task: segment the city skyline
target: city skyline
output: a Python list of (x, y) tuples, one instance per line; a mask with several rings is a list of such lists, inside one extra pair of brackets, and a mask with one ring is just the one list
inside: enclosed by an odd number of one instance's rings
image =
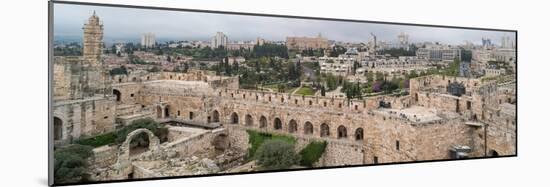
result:
[(494, 31), (417, 26), (378, 24), (372, 23), (350, 22), (303, 19), (290, 19), (274, 17), (252, 16), (225, 14), (176, 11), (168, 11), (144, 9), (72, 5), (59, 4), (55, 6), (56, 11), (54, 15), (54, 40), (67, 39), (78, 40), (82, 37), (81, 26), (94, 11), (100, 16), (105, 28), (105, 38), (107, 43), (119, 41), (138, 41), (144, 33), (155, 33), (158, 41), (179, 40), (196, 40), (207, 41), (218, 32), (223, 32), (228, 36), (230, 41), (247, 41), (254, 40), (258, 37), (273, 41), (284, 41), (287, 36), (302, 36), (313, 37), (321, 34), (330, 40), (346, 42), (361, 42), (366, 43), (372, 39), (371, 33), (377, 35), (378, 41), (397, 42), (397, 36), (402, 32), (409, 34), (409, 41), (413, 43), (420, 42), (437, 42), (454, 45), (463, 44), (467, 41), (477, 44), (481, 44), (481, 38), (490, 38), (493, 44), (500, 45), (502, 36), (508, 36), (515, 40), (514, 32)]

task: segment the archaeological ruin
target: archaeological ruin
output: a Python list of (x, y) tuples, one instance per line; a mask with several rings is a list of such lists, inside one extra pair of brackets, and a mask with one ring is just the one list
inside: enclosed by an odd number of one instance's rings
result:
[[(90, 180), (97, 181), (255, 171), (255, 164), (246, 158), (247, 151), (250, 147), (248, 130), (296, 138), (296, 149), (300, 150), (313, 141), (323, 141), (327, 142), (325, 151), (313, 167), (360, 165), (500, 156), (516, 154), (516, 96), (515, 83), (471, 78), (429, 75), (411, 79), (408, 94), (399, 96), (383, 95), (358, 99), (318, 96), (309, 96), (239, 88), (239, 76), (219, 76), (213, 72), (202, 70), (191, 70), (185, 73), (159, 71), (153, 72), (138, 70), (116, 75), (108, 74), (112, 68), (102, 60), (103, 26), (97, 15), (93, 14), (84, 26), (83, 56), (55, 56), (53, 63), (53, 137), (56, 148), (63, 147), (80, 139), (110, 133), (129, 125), (136, 120), (151, 119), (167, 128), (167, 136), (162, 139), (146, 128), (140, 128), (129, 133), (121, 144), (111, 144), (94, 148), (93, 154), (88, 160), (90, 164)], [(139, 151), (131, 150), (133, 141), (137, 136), (147, 140)]]

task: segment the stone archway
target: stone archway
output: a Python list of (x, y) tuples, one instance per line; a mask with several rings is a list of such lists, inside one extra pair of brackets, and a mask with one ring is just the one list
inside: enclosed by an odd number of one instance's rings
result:
[(330, 136), (330, 129), (328, 124), (324, 123), (322, 125), (321, 123), (320, 133), (320, 137), (326, 137)]
[(253, 126), (253, 120), (251, 115), (249, 114), (247, 114), (245, 118), (245, 125), (248, 126)]
[(290, 120), (288, 128), (288, 132), (290, 133), (294, 133), (297, 132), (297, 122), (293, 119), (291, 120)]
[(235, 112), (234, 111), (231, 115), (231, 123), (234, 124), (239, 124), (239, 117), (237, 113)]
[(363, 140), (364, 138), (364, 132), (363, 128), (358, 128), (357, 130), (356, 128), (355, 135), (355, 140)]
[(275, 118), (274, 121), (274, 128), (275, 130), (279, 130), (282, 129), (282, 122), (279, 118)]
[(337, 133), (338, 131), (337, 135), (339, 136), (336, 136), (340, 139), (341, 138), (346, 138), (347, 136), (347, 131), (346, 127), (345, 127), (342, 125), (340, 125), (337, 129)]
[(140, 128), (140, 129), (135, 130), (130, 133), (127, 135), (125, 140), (121, 145), (119, 148), (118, 159), (117, 163), (122, 164), (128, 164), (130, 160), (130, 144), (133, 139), (137, 136), (142, 133), (146, 133), (148, 137), (149, 141), (148, 151), (154, 151), (159, 149), (160, 141), (154, 134), (154, 133), (149, 130), (144, 128)]
[(56, 117), (54, 117), (54, 140), (61, 140), (63, 137), (63, 122), (60, 118)]
[(260, 121), (260, 128), (266, 128), (267, 126), (267, 118), (265, 116), (261, 116)]
[(169, 108), (171, 108), (167, 105), (166, 107), (165, 105), (164, 112), (164, 117), (166, 118), (170, 117), (170, 112)]
[(216, 110), (214, 110), (213, 113), (213, 122), (220, 122), (219, 116), (219, 112)]
[(115, 89), (113, 89), (113, 93), (116, 97), (116, 101), (119, 102), (117, 101), (121, 101), (121, 92), (119, 90)]
[(313, 134), (313, 124), (311, 122), (307, 121), (304, 126), (304, 134)]

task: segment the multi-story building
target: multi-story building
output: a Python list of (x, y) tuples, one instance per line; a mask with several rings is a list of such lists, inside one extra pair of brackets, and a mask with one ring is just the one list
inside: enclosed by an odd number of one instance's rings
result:
[(221, 46), (223, 47), (227, 47), (229, 40), (227, 36), (222, 32), (217, 32), (215, 36), (211, 38), (210, 47), (213, 48), (217, 48)]
[(501, 48), (509, 49), (514, 48), (515, 48), (515, 44), (514, 41), (508, 36), (506, 35), (502, 37), (501, 42)]
[(505, 74), (507, 70), (503, 69), (487, 68), (485, 69), (484, 70), (485, 76), (488, 77), (493, 77)]
[(141, 43), (142, 47), (150, 48), (155, 46), (156, 41), (155, 40), (155, 35), (152, 33), (146, 33), (142, 35)]
[(286, 40), (286, 45), (288, 49), (302, 50), (309, 49), (325, 49), (329, 47), (329, 44), (328, 39), (324, 38), (320, 33), (317, 37), (287, 37)]
[[(516, 59), (516, 51), (515, 49), (507, 48), (500, 48), (502, 49), (497, 49), (493, 51), (492, 56), (495, 61), (500, 61), (510, 63), (514, 63)], [(509, 64), (512, 65), (514, 64)]]
[(242, 48), (243, 49), (252, 50), (256, 44), (254, 41), (237, 41), (239, 42), (228, 43), (226, 47), (226, 49), (231, 50), (238, 50)]
[(423, 59), (431, 61), (438, 61), (451, 62), (455, 60), (456, 59), (461, 60), (461, 53), (459, 48), (445, 46), (441, 46), (438, 45), (434, 46), (428, 46), (424, 48), (421, 48), (416, 51), (416, 55), (419, 59)]
[(398, 36), (399, 45), (400, 44), (402, 45), (405, 46), (409, 44), (409, 35), (405, 33), (401, 32)]
[(490, 38), (482, 37), (482, 44), (483, 48), (491, 48), (493, 45)]
[(355, 60), (354, 58), (340, 56), (338, 57), (329, 57), (325, 56), (319, 58), (320, 70), (321, 73), (323, 73), (344, 76), (349, 75), (353, 73), (353, 64)]

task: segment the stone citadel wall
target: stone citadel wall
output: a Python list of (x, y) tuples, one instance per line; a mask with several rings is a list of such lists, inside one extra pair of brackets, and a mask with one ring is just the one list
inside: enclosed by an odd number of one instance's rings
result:
[[(441, 112), (451, 112), (471, 118), (472, 114), (486, 115), (483, 108), (485, 96), (479, 96), (482, 89), (493, 90), (483, 87), (480, 82), (473, 80), (462, 80), (468, 88), (467, 94), (461, 97), (452, 96), (442, 91), (447, 83), (442, 77), (429, 76), (411, 80), (411, 95), (402, 97), (384, 96), (371, 97), (362, 100), (294, 95), (289, 94), (216, 87), (224, 84), (208, 78), (212, 75), (193, 72), (188, 74), (178, 73), (168, 73), (146, 74), (139, 79), (121, 77), (121, 81), (111, 86), (120, 93), (111, 106), (133, 105), (143, 108), (151, 108), (156, 118), (174, 118), (202, 122), (242, 126), (267, 132), (288, 134), (303, 139), (321, 139), (330, 142), (327, 154), (322, 159), (323, 165), (342, 165), (365, 164), (421, 160), (446, 159), (450, 158), (449, 151), (450, 147), (456, 145), (468, 145), (473, 149), (472, 156), (483, 156), (484, 152), (479, 139), (479, 129), (464, 124), (465, 120), (444, 119), (427, 123), (412, 116), (403, 116), (398, 113), (385, 111), (380, 108), (380, 102), (391, 103), (391, 109), (399, 110), (415, 106), (436, 108)], [(501, 128), (494, 126), (487, 137), (494, 133), (494, 143), (490, 143), (492, 139), (488, 138), (487, 146), (501, 154), (514, 154), (515, 150), (510, 149), (510, 143), (500, 144), (502, 134), (510, 142), (515, 136), (509, 128)], [(229, 85), (238, 84), (238, 79), (218, 79), (233, 82)], [(436, 91), (430, 90), (425, 88), (436, 88)]]

